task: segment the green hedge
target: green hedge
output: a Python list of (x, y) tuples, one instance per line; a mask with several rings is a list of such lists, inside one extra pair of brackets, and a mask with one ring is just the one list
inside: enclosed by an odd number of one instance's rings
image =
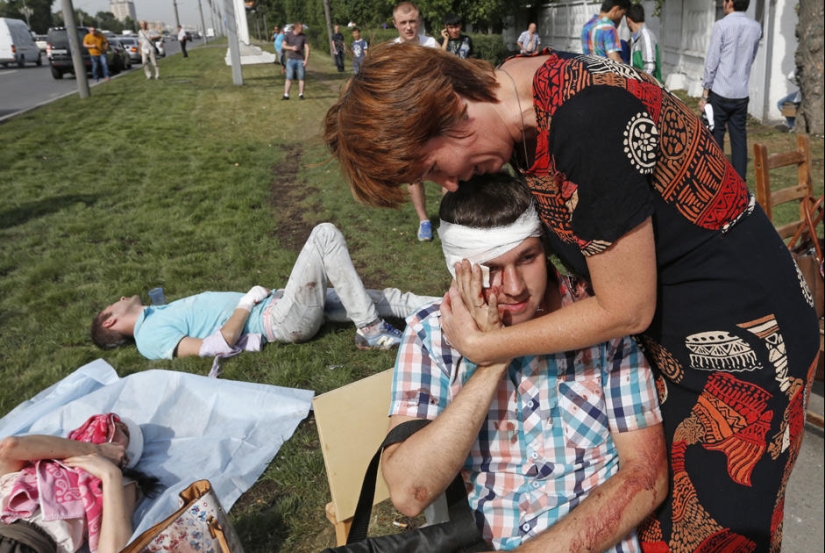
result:
[[(500, 34), (471, 34), (473, 41), (476, 58), (484, 59), (497, 66), (509, 56), (515, 53), (508, 51)], [(362, 38), (366, 39), (370, 45), (375, 45), (393, 40), (399, 35), (394, 28), (380, 29), (361, 29)], [(311, 47), (323, 52), (329, 52), (326, 29), (314, 27), (306, 31)], [(349, 45), (352, 40), (350, 30), (342, 27), (341, 31)]]

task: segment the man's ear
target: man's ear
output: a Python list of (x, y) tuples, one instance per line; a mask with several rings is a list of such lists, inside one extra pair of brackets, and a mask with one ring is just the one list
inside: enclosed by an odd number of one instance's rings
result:
[(107, 328), (107, 329), (111, 328), (117, 323), (118, 319), (113, 316), (111, 316), (104, 321), (102, 323), (103, 328)]

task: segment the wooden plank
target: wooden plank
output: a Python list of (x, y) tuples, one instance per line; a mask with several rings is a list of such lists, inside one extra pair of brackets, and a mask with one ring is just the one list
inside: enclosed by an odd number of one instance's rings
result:
[(768, 156), (767, 165), (768, 169), (772, 169), (790, 165), (796, 165), (805, 161), (805, 158), (803, 153), (793, 149), (792, 151), (775, 153)]
[[(342, 523), (353, 516), (366, 469), (372, 457), (388, 432), (392, 373), (390, 369), (315, 397), (312, 401), (336, 519)], [(375, 503), (382, 501), (390, 496), (379, 470), (378, 480), (376, 484)]]
[(807, 414), (807, 422), (814, 425), (821, 429), (825, 428), (825, 418), (822, 414), (816, 413), (808, 409)]

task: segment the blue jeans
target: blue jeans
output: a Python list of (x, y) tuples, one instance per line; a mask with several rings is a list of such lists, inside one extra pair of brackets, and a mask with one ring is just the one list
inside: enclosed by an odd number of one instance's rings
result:
[(294, 59), (288, 58), (286, 61), (286, 80), (293, 80), (297, 78), (297, 80), (301, 81), (305, 80), (305, 68), (303, 64), (303, 60), (299, 59)]
[(733, 167), (743, 180), (746, 180), (747, 164), (747, 144), (746, 123), (749, 98), (735, 99), (730, 99), (711, 93), (710, 101), (714, 114), (714, 125), (713, 135), (720, 148), (724, 149), (724, 140), (726, 128), (730, 135), (731, 151), (731, 163)]
[(98, 70), (98, 64), (102, 67), (103, 77), (105, 78), (109, 78), (109, 71), (108, 69), (106, 56), (107, 55), (103, 54), (99, 56), (91, 55), (92, 69), (92, 74), (95, 81), (99, 81)]
[[(797, 90), (797, 91), (791, 93), (781, 99), (777, 102), (777, 107), (781, 113), (784, 104), (789, 102), (797, 105), (798, 106), (801, 102), (801, 91)], [(793, 129), (795, 124), (795, 117), (785, 117), (789, 129)]]

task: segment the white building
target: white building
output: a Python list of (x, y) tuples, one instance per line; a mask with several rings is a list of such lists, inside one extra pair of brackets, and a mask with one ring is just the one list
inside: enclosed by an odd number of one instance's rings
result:
[(128, 17), (135, 21), (137, 20), (134, 2), (130, 0), (110, 0), (109, 11), (120, 21), (124, 21), (126, 17)]

